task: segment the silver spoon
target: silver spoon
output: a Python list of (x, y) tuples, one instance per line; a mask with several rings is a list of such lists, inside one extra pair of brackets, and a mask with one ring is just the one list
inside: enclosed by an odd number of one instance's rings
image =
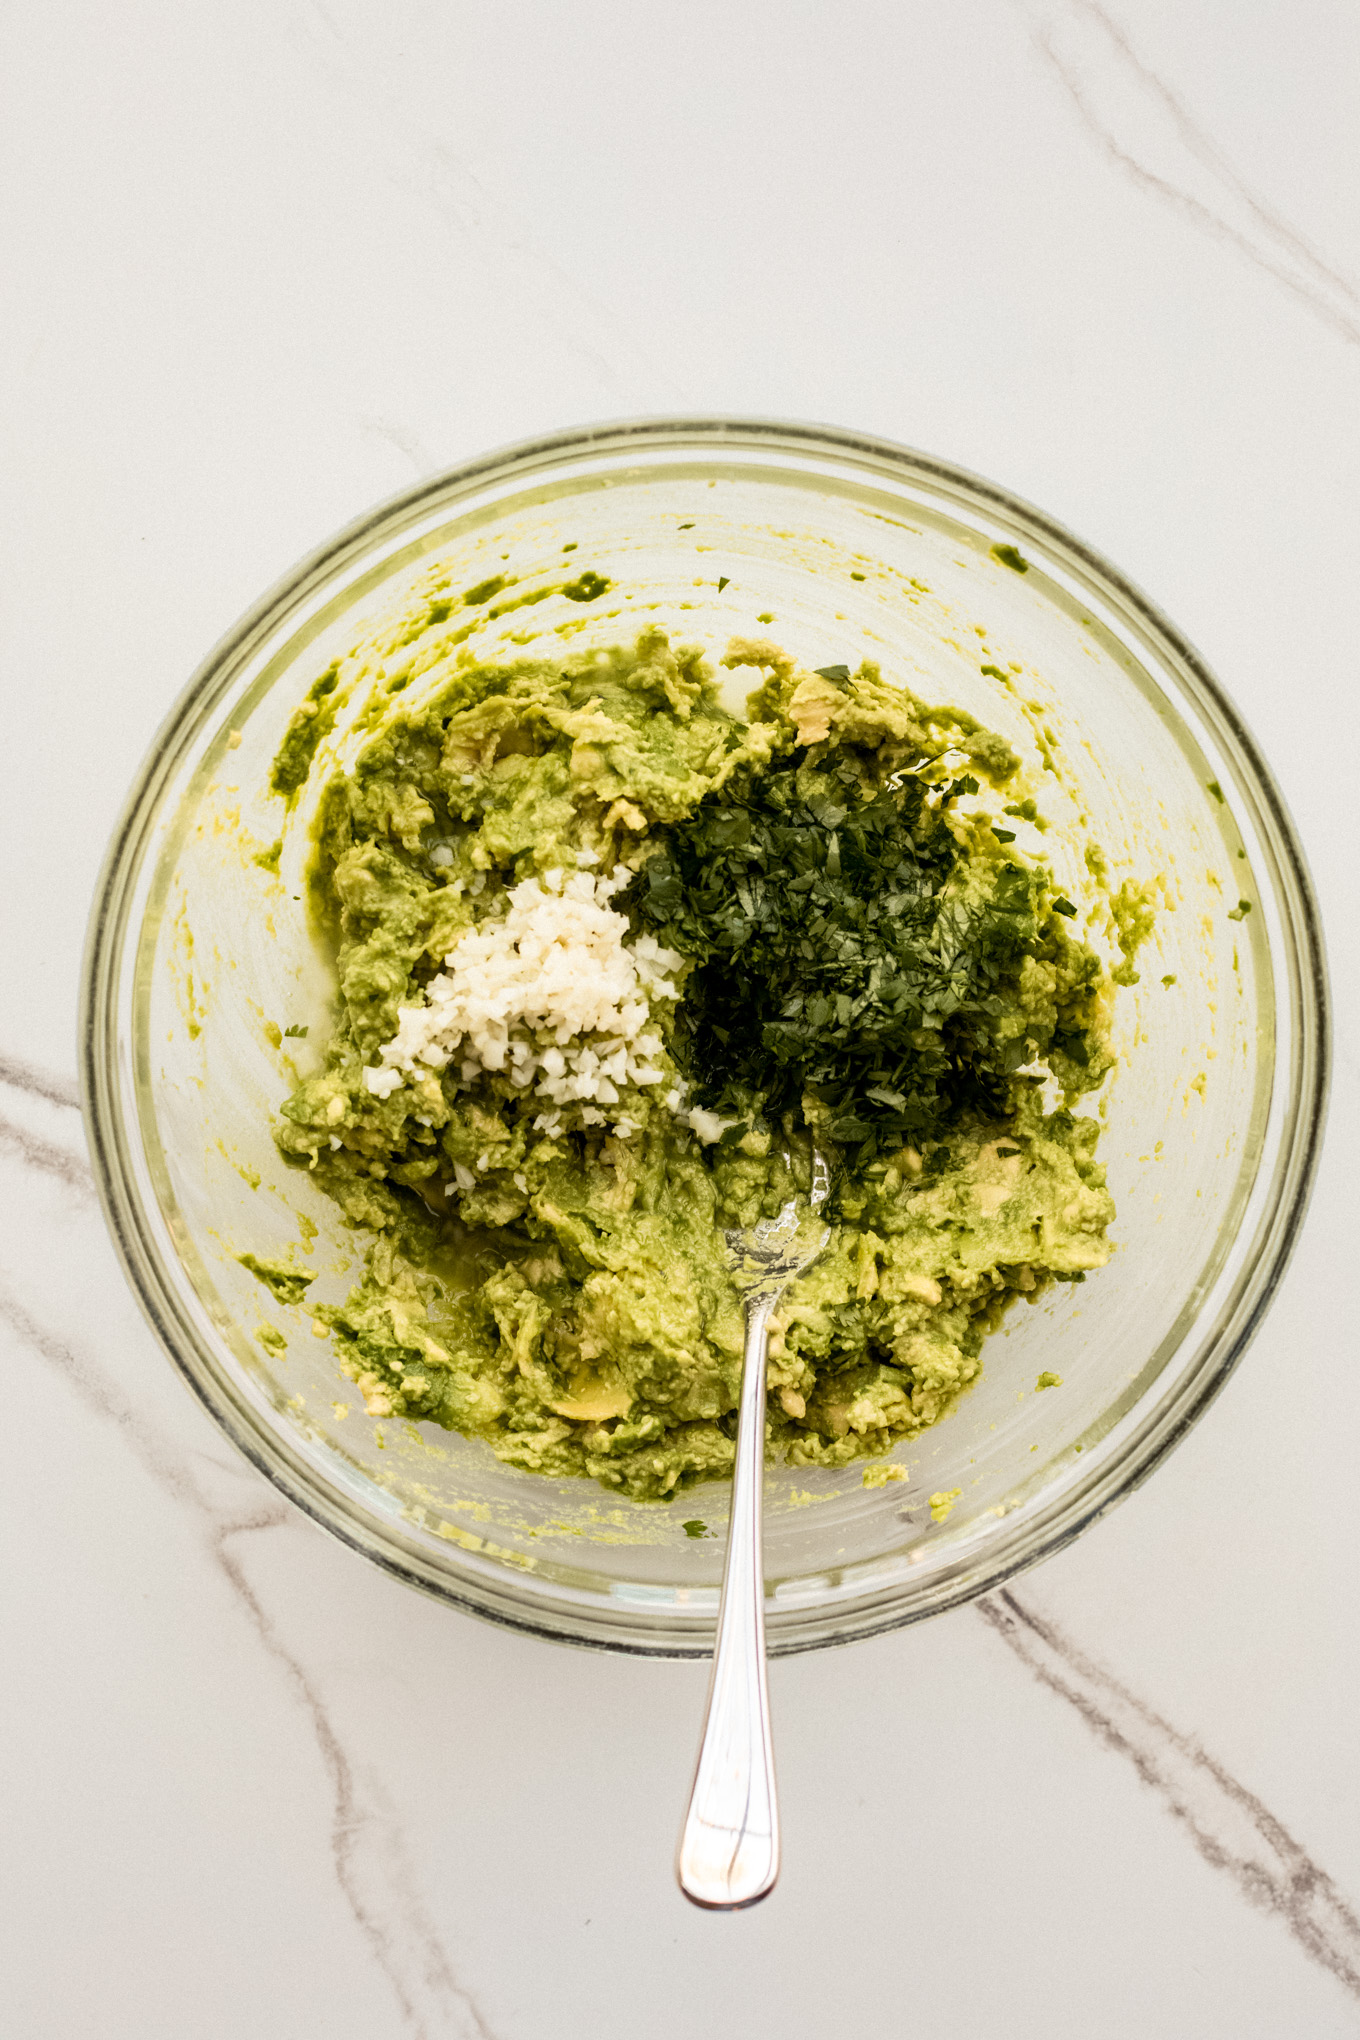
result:
[(780, 1864), (779, 1828), (765, 1652), (762, 1511), (768, 1329), (773, 1308), (792, 1278), (818, 1258), (830, 1235), (817, 1216), (830, 1188), (827, 1164), (814, 1148), (810, 1199), (792, 1198), (775, 1218), (724, 1235), (729, 1265), (745, 1303), (745, 1345), (728, 1539), (705, 1721), (689, 1804), (677, 1853), (677, 1875), (683, 1893), (696, 1904), (712, 1910), (734, 1910), (756, 1903), (775, 1886)]

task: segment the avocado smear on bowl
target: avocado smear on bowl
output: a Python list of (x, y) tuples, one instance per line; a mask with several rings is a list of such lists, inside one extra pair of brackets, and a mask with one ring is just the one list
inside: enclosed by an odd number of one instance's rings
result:
[[(720, 1229), (750, 1224), (808, 1185), (812, 1139), (832, 1162), (831, 1243), (780, 1302), (769, 1347), (768, 1453), (790, 1465), (836, 1467), (881, 1455), (940, 1419), (980, 1372), (982, 1344), (1012, 1303), (1103, 1266), (1114, 1208), (1095, 1157), (1098, 1123), (1070, 1109), (1108, 1073), (1111, 979), (1043, 865), (1020, 856), (999, 811), (1018, 762), (1006, 743), (958, 710), (930, 708), (867, 664), (808, 672), (768, 641), (734, 640), (723, 663), (759, 679), (742, 720), (724, 709), (705, 656), (657, 631), (562, 665), (531, 659), (464, 665), (417, 707), (396, 708), (321, 799), (310, 873), (313, 903), (334, 953), (339, 998), (320, 1066), (280, 1107), (276, 1143), (371, 1239), (364, 1276), (340, 1306), (310, 1306), (371, 1413), (453, 1428), (527, 1472), (585, 1476), (641, 1500), (731, 1473), (743, 1348), (742, 1309), (725, 1270)], [(290, 1272), (241, 1256), (265, 1282)]]

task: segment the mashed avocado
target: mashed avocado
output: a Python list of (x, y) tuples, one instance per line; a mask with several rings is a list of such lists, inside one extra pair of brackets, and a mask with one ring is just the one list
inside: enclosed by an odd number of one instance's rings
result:
[[(989, 817), (1017, 767), (1007, 745), (960, 712), (929, 707), (867, 666), (803, 673), (773, 644), (736, 642), (725, 662), (759, 679), (744, 721), (725, 711), (704, 658), (655, 632), (561, 668), (538, 661), (462, 666), (416, 707), (395, 709), (352, 768), (327, 787), (317, 827), (312, 894), (335, 955), (339, 999), (322, 1066), (282, 1105), (276, 1141), (371, 1238), (364, 1278), (340, 1307), (315, 1307), (370, 1412), (454, 1428), (526, 1471), (588, 1476), (637, 1498), (662, 1498), (731, 1469), (744, 1328), (717, 1236), (807, 1187), (813, 1136), (836, 1169), (829, 1248), (785, 1296), (773, 1325), (769, 1371), (769, 1452), (794, 1466), (876, 1457), (939, 1419), (980, 1371), (982, 1343), (1013, 1301), (1102, 1266), (1113, 1209), (1095, 1153), (1097, 1123), (1070, 1110), (1107, 1072), (1108, 974), (1072, 931), (1074, 909)], [(281, 752), (275, 784), (293, 790), (319, 715), (317, 702)]]

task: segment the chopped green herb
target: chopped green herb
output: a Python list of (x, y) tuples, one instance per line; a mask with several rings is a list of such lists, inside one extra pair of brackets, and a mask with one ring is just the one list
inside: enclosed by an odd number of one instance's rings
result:
[(1227, 918), (1233, 921), (1240, 921), (1253, 910), (1250, 901), (1240, 898), (1236, 909), (1229, 911)]
[(576, 580), (565, 585), (562, 592), (569, 600), (580, 603), (591, 603), (608, 590), (611, 584), (609, 579), (587, 569)]
[(833, 682), (845, 683), (849, 681), (849, 671), (848, 666), (841, 664), (818, 669), (814, 669), (818, 676)]
[(1224, 804), (1225, 797), (1218, 782), (1214, 780), (1207, 783), (1207, 789), (1218, 803)]
[(478, 606), (487, 602), (504, 589), (507, 584), (504, 576), (496, 575), (465, 591), (463, 601), (466, 606)]
[(694, 521), (679, 524), (678, 530), (686, 530), (694, 528)]
[(718, 592), (721, 593), (730, 582), (730, 577), (725, 576), (721, 576), (717, 582)]
[(1052, 1038), (1052, 1046), (1055, 1051), (1063, 1055), (1070, 1061), (1085, 1069), (1089, 1063), (1089, 1050), (1084, 1035), (1078, 1031), (1058, 1028)]
[(1175, 974), (1167, 974), (1162, 977), (1161, 981), (1164, 987), (1169, 987), (1175, 985), (1177, 981)]
[(687, 1537), (694, 1539), (705, 1538), (711, 1534), (703, 1521), (699, 1519), (691, 1519), (685, 1521), (682, 1526)]
[[(675, 1024), (674, 1052), (703, 1106), (738, 1120), (723, 1136), (723, 1146), (737, 1146), (754, 1119), (811, 1112), (860, 1170), (880, 1151), (937, 1138), (964, 1112), (1005, 1119), (1015, 1071), (1051, 1046), (1080, 1069), (1091, 1062), (1081, 1014), (1064, 1015), (1043, 1039), (1018, 1038), (1006, 1026), (1007, 1005), (1027, 956), (1056, 955), (1067, 940), (1041, 905), (1042, 877), (1009, 860), (987, 869), (984, 892), (961, 893), (954, 882), (962, 854), (945, 819), (954, 799), (979, 790), (971, 775), (938, 787), (911, 773), (867, 795), (853, 757), (809, 767), (803, 750), (762, 773), (739, 776), (671, 828), (623, 897), (637, 924), (694, 962)], [(925, 1162), (928, 1179), (948, 1167), (949, 1149), (941, 1144)], [(1077, 911), (1061, 900), (1050, 911)]]
[(1007, 843), (1016, 841), (1016, 832), (1003, 829), (993, 824), (993, 834), (998, 842)]
[(991, 555), (1002, 564), (1021, 574), (1028, 573), (1029, 564), (1013, 544), (997, 544), (990, 547)]
[(1051, 901), (1053, 911), (1070, 918), (1075, 918), (1078, 912), (1077, 907), (1064, 897), (1060, 896)]
[(989, 663), (982, 665), (979, 669), (982, 675), (996, 678), (1004, 683), (1009, 684), (1009, 677), (1005, 671), (997, 665)]
[(852, 571), (849, 578), (857, 582), (861, 582), (865, 581), (866, 577), (863, 573)]
[(287, 1027), (283, 1030), (285, 1038), (296, 1038), (303, 1039), (307, 1037), (309, 1029), (306, 1025), (298, 1025), (294, 1024)]

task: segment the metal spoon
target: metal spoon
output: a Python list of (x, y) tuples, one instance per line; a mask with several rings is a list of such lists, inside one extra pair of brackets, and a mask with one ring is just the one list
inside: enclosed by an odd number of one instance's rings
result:
[(677, 1875), (683, 1893), (699, 1906), (732, 1911), (756, 1903), (775, 1886), (780, 1862), (779, 1829), (765, 1653), (762, 1503), (769, 1318), (789, 1281), (818, 1258), (830, 1235), (817, 1216), (830, 1188), (825, 1159), (814, 1149), (810, 1199), (792, 1198), (775, 1218), (724, 1235), (729, 1265), (745, 1302), (745, 1346), (728, 1540), (705, 1722), (688, 1809), (677, 1853)]

